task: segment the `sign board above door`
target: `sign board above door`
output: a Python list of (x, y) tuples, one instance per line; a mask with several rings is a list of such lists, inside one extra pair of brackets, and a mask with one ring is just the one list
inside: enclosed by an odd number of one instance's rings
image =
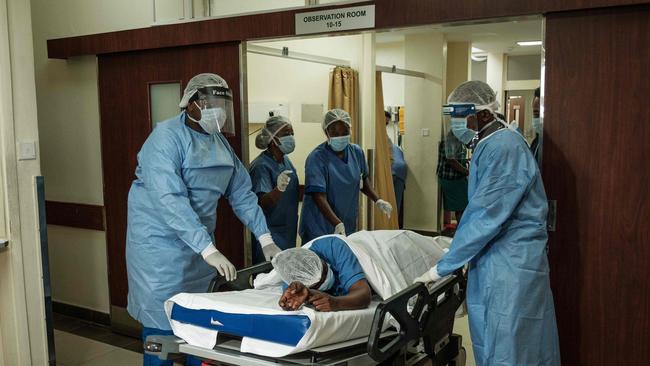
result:
[(375, 28), (375, 5), (362, 6), (332, 9), (300, 13), (295, 13), (295, 31), (296, 35), (342, 31), (347, 30)]

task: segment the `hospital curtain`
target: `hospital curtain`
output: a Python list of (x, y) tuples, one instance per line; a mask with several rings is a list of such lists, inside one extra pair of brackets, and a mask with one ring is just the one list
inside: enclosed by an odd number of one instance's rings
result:
[(391, 167), (392, 151), (386, 130), (386, 125), (384, 111), (382, 76), (382, 72), (376, 72), (376, 104), (375, 152), (374, 187), (378, 196), (391, 204), (394, 209), (389, 220), (375, 205), (373, 211), (374, 225), (373, 230), (390, 230), (399, 228), (398, 221), (399, 212), (397, 210), (396, 198), (393, 184)]
[(329, 101), (329, 109), (337, 108), (345, 110), (350, 114), (352, 123), (351, 134), (351, 142), (359, 144), (359, 132), (358, 103), (359, 99), (358, 88), (358, 72), (348, 67), (335, 67), (330, 74)]

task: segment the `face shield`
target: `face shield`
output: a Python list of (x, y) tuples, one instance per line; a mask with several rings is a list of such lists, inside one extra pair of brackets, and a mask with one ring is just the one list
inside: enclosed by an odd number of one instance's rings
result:
[[(201, 117), (202, 125), (210, 123), (211, 124), (216, 120), (215, 131), (227, 136), (235, 136), (234, 110), (233, 106), (231, 89), (221, 86), (206, 86), (197, 90), (197, 98), (194, 102), (201, 112)], [(208, 118), (210, 121), (203, 120)]]
[(470, 145), (477, 135), (476, 131), (469, 128), (467, 121), (468, 117), (476, 115), (477, 110), (475, 105), (470, 103), (452, 103), (443, 106), (443, 121), (444, 125), (447, 129), (445, 132), (445, 138), (450, 130), (454, 136), (465, 145)]

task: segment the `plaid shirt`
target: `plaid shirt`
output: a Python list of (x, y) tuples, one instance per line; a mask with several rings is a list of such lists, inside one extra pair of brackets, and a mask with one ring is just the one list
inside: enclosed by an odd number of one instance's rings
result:
[(466, 165), (467, 149), (450, 132), (444, 140), (439, 143), (439, 160), (436, 172), (439, 178), (449, 180), (454, 180), (464, 178), (465, 175), (455, 170), (448, 161), (447, 159), (454, 159), (459, 161), (461, 165)]

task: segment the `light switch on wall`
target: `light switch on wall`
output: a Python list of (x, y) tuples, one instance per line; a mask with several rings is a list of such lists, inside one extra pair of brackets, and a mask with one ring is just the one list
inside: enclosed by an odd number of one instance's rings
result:
[(18, 160), (36, 160), (36, 148), (35, 141), (18, 141)]
[(427, 128), (423, 128), (421, 131), (422, 136), (424, 137), (428, 137), (430, 134), (430, 130)]

